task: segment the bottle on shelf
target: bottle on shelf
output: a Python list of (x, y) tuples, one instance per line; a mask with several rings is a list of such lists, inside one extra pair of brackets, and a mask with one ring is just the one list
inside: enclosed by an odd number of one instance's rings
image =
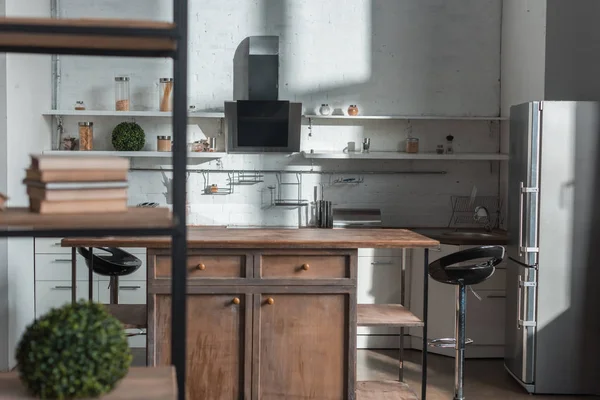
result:
[(86, 151), (93, 150), (93, 122), (79, 122), (79, 150)]
[(348, 115), (351, 116), (356, 116), (359, 114), (359, 110), (357, 106), (358, 105), (350, 105), (348, 109)]
[(332, 114), (332, 110), (330, 106), (327, 104), (322, 104), (320, 108), (319, 109), (319, 113), (323, 116), (329, 116)]
[(160, 85), (159, 108), (161, 112), (172, 112), (172, 102), (173, 82), (173, 78), (160, 78)]
[(76, 103), (74, 109), (77, 111), (81, 111), (86, 110), (86, 107), (84, 102), (82, 101), (76, 101)]
[(445, 137), (447, 141), (446, 144), (446, 154), (454, 154), (453, 147), (453, 143), (454, 137), (453, 135), (449, 135)]

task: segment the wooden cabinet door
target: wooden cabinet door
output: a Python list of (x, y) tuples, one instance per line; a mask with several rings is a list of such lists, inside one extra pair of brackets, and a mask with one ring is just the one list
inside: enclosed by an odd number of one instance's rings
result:
[(348, 362), (348, 313), (349, 298), (348, 294), (264, 294), (255, 296), (253, 398), (263, 400), (278, 400), (291, 399), (306, 400), (313, 399), (344, 400), (349, 398), (346, 393), (349, 369)]
[[(186, 388), (188, 400), (229, 400), (250, 399), (250, 367), (246, 367), (246, 362), (250, 363), (251, 341), (251, 331), (245, 328), (251, 326), (251, 295), (237, 294), (188, 294), (187, 343), (187, 373)], [(154, 361), (154, 365), (169, 365), (171, 361), (171, 296), (157, 294), (149, 311), (154, 317), (149, 340), (155, 342), (155, 353), (150, 356), (150, 362)], [(154, 348), (149, 342), (149, 349)]]

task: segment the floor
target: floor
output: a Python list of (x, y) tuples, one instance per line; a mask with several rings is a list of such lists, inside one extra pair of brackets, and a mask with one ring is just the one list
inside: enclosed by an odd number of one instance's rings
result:
[[(496, 359), (486, 359), (482, 360), (467, 360), (465, 375), (465, 398), (476, 400), (482, 399), (489, 400), (517, 400), (521, 399), (540, 400), (589, 400), (598, 397), (558, 396), (531, 396), (509, 376), (504, 369), (502, 360)], [(359, 350), (357, 362), (357, 376), (359, 380), (375, 380), (398, 379), (398, 351), (376, 350)], [(430, 355), (428, 359), (428, 385), (427, 400), (451, 400), (453, 396), (453, 382), (454, 358), (435, 355)], [(420, 397), (420, 383), (421, 377), (420, 364), (421, 353), (414, 351), (406, 351), (405, 377), (406, 381)]]
[[(532, 396), (526, 393), (507, 373), (504, 369), (502, 360), (496, 359), (487, 359), (483, 360), (468, 360), (466, 365), (465, 390), (466, 399), (479, 400), (518, 400), (522, 399), (537, 400), (589, 400), (598, 397), (556, 396)], [(357, 376), (359, 380), (379, 380), (398, 379), (398, 351), (378, 350), (359, 350), (357, 356)], [(428, 360), (429, 366), (427, 400), (451, 400), (453, 393), (453, 381), (454, 359), (436, 355), (430, 355)], [(406, 351), (405, 377), (406, 381), (420, 397), (420, 382), (421, 376), (420, 365), (421, 353), (414, 351)], [(145, 349), (135, 349), (133, 353), (134, 357), (134, 365), (145, 365)]]

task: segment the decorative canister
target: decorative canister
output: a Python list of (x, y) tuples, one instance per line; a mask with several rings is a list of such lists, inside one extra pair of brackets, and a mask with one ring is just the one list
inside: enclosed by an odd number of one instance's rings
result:
[(351, 116), (356, 116), (359, 114), (359, 110), (357, 106), (358, 105), (350, 105), (348, 109), (348, 115)]
[(79, 150), (85, 151), (89, 151), (93, 149), (93, 122), (79, 122)]
[(74, 109), (78, 111), (81, 111), (86, 110), (86, 107), (84, 102), (82, 101), (76, 101), (76, 103)]
[(418, 153), (419, 149), (419, 139), (417, 138), (410, 137), (406, 139), (406, 153)]
[(130, 81), (129, 77), (115, 77), (115, 102), (116, 111), (130, 111)]
[(331, 107), (327, 104), (322, 104), (320, 108), (319, 109), (319, 113), (324, 116), (328, 116), (332, 114), (332, 111)]
[(168, 152), (172, 151), (172, 143), (171, 136), (157, 136), (157, 150), (160, 152)]

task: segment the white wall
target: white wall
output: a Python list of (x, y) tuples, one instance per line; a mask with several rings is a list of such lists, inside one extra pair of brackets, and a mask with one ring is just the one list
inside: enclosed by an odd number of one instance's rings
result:
[[(24, 185), (22, 183), (25, 168), (30, 164), (29, 154), (41, 151), (49, 146), (49, 124), (40, 114), (50, 106), (51, 87), (50, 56), (41, 56), (9, 54), (0, 58), (0, 144), (0, 191), (8, 193), (10, 206), (28, 206)], [(26, 325), (30, 323), (34, 316), (34, 303), (33, 239), (10, 239), (4, 240), (0, 250), (0, 293), (5, 297), (0, 297), (0, 328), (7, 331), (0, 331), (0, 370), (14, 367), (14, 350)], [(25, 2), (18, 0), (5, 0), (6, 16), (33, 16), (46, 17), (50, 16), (50, 3), (45, 0), (29, 0)]]
[[(353, 0), (327, 2), (314, 0), (290, 1), (205, 0), (190, 2), (190, 103), (201, 109), (221, 109), (224, 101), (233, 98), (233, 58), (238, 44), (247, 36), (276, 34), (281, 36), (280, 98), (302, 101), (308, 110), (325, 103), (344, 108), (356, 102), (365, 114), (418, 114), (494, 116), (499, 114), (500, 26), (501, 0), (437, 0), (415, 1)], [(364, 185), (353, 187), (328, 187), (325, 194), (338, 205), (381, 207), (386, 224), (395, 226), (446, 225), (450, 217), (450, 195), (469, 195), (472, 185), (477, 185), (480, 194), (498, 194), (498, 163), (390, 162), (328, 162), (314, 167), (338, 171), (358, 170), (445, 171), (447, 175), (367, 175)], [(485, 122), (374, 122), (336, 125), (327, 122), (314, 126), (312, 138), (304, 126), (302, 148), (308, 150), (342, 150), (348, 141), (371, 137), (373, 150), (400, 149), (409, 132), (420, 138), (422, 151), (434, 151), (449, 132), (456, 136), (456, 151), (498, 151), (499, 125)], [(114, 101), (113, 88), (115, 75), (131, 75), (133, 108), (139, 110), (157, 109), (158, 99), (157, 79), (172, 74), (170, 61), (79, 57), (62, 57), (61, 108), (71, 108), (76, 100), (84, 100), (90, 109), (112, 109)], [(296, 225), (306, 223), (306, 212), (268, 207), (270, 196), (267, 186), (276, 183), (276, 177), (270, 173), (263, 184), (236, 188), (236, 193), (228, 196), (202, 196), (204, 181), (200, 173), (189, 177), (191, 223)], [(84, 4), (76, 0), (62, 0), (62, 17), (127, 17), (167, 20), (171, 18), (171, 0), (98, 1)], [(257, 169), (311, 168), (310, 163), (294, 157), (231, 155), (220, 163), (203, 164), (198, 168)], [(153, 172), (132, 172), (130, 202), (156, 201), (164, 205), (168, 197), (161, 173)], [(110, 149), (109, 134), (119, 119), (95, 119), (95, 148)], [(168, 121), (138, 119), (147, 132), (148, 149), (155, 148), (157, 134), (171, 134)], [(219, 127), (217, 121), (203, 121), (189, 129), (193, 138), (218, 135)], [(304, 176), (304, 198), (312, 199), (313, 184), (328, 183), (330, 177)], [(78, 118), (65, 119), (68, 133), (76, 135)], [(211, 182), (224, 183), (227, 175), (211, 173)], [(157, 168), (156, 164), (138, 163), (134, 166)]]

